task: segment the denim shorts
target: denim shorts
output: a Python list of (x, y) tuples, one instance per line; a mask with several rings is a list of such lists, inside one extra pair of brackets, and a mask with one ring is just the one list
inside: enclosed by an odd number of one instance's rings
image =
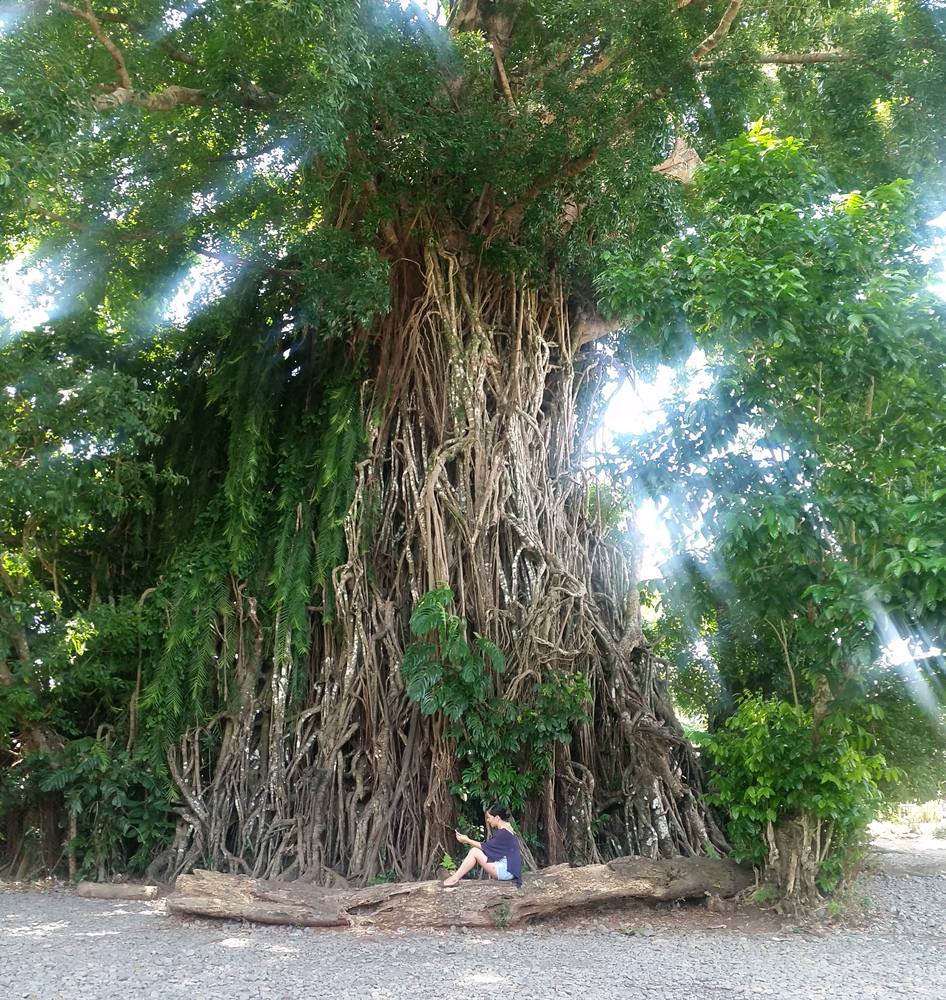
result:
[(508, 871), (507, 864), (507, 858), (503, 857), (495, 863), (497, 874), (497, 879), (503, 881), (512, 880), (514, 876)]

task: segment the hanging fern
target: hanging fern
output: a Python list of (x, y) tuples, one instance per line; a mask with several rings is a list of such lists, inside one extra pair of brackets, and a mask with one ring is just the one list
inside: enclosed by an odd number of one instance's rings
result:
[(334, 596), (331, 585), (331, 574), (348, 556), (345, 537), (345, 521), (355, 490), (355, 467), (366, 451), (367, 439), (360, 410), (360, 399), (357, 385), (351, 383), (334, 388), (328, 393), (323, 412), (323, 426), (316, 458), (317, 472), (315, 499), (318, 506), (316, 533), (317, 554), (314, 581), (324, 592), (324, 620), (330, 623), (334, 617)]
[[(273, 651), (274, 666), (279, 670), (289, 670), (291, 702), (303, 693), (305, 674), (297, 668), (308, 654), (310, 642), (309, 608), (312, 588), (311, 580), (313, 556), (312, 525), (315, 508), (306, 493), (306, 479), (310, 474), (315, 437), (303, 433), (296, 449), (286, 445), (278, 472), (279, 492), (277, 504), (278, 522), (271, 575), (269, 579), (270, 601), (274, 624)], [(311, 421), (304, 419), (303, 428)]]
[(261, 318), (258, 305), (252, 308), (244, 320), (233, 327), (219, 352), (215, 371), (209, 383), (209, 399), (229, 418), (229, 434), (223, 491), (227, 506), (227, 518), (223, 530), (228, 543), (230, 568), (236, 575), (245, 575), (256, 562), (258, 537), (257, 533), (264, 519), (264, 507), (268, 492), (271, 464), (273, 428), (280, 401), (278, 340), (273, 332), (273, 317)]
[(212, 694), (210, 689), (213, 664), (218, 651), (218, 623), (232, 618), (233, 611), (223, 546), (208, 524), (205, 542), (179, 559), (168, 574), (169, 582), (163, 594), (168, 625), (163, 653), (153, 665), (153, 672), (143, 690), (140, 708), (145, 733), (153, 752), (160, 758), (166, 745), (175, 739), (186, 726), (203, 718)]

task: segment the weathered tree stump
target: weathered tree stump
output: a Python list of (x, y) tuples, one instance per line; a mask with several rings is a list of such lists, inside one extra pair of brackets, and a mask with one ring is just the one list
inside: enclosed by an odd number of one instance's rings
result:
[(358, 889), (325, 888), (302, 883), (270, 881), (200, 870), (180, 877), (166, 903), (170, 913), (268, 923), (318, 927), (336, 927), (368, 925), (384, 928), (462, 926), (483, 927), (507, 927), (572, 909), (628, 900), (666, 902), (708, 896), (730, 897), (753, 883), (752, 871), (726, 859), (684, 858), (657, 861), (634, 857), (615, 860), (611, 863), (574, 868), (562, 864), (525, 877), (521, 891), (512, 883), (465, 881), (453, 890), (443, 890), (437, 882), (393, 883)]

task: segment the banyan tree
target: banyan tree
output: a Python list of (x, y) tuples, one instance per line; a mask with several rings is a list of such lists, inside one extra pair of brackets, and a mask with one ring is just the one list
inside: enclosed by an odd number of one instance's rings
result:
[(0, 649), (8, 773), (5, 793), (8, 863), (25, 866), (31, 826), (71, 842), (75, 863), (108, 866), (135, 851), (164, 877), (199, 866), (260, 877), (429, 876), (490, 793), (514, 800), (532, 851), (549, 863), (714, 853), (727, 847), (704, 797), (704, 782), (641, 629), (633, 534), (619, 530), (624, 504), (587, 459), (607, 386), (645, 355), (629, 317), (602, 314), (594, 283), (610, 261), (647, 259), (686, 224), (693, 170), (752, 121), (811, 138), (837, 179), (893, 177), (895, 158), (940, 156), (928, 111), (941, 86), (945, 52), (930, 4), (697, 0), (464, 0), (444, 5), (382, 0), (37, 1), (6, 4), (0, 16), (0, 191), (4, 253), (20, 279), (2, 348), (5, 411), (2, 616), (9, 642)]

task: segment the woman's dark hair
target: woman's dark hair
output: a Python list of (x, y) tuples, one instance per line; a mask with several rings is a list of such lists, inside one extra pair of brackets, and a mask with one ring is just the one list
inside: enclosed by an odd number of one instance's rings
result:
[(504, 805), (497, 801), (492, 803), (488, 808), (488, 813), (504, 821), (508, 821), (510, 818), (510, 812)]

